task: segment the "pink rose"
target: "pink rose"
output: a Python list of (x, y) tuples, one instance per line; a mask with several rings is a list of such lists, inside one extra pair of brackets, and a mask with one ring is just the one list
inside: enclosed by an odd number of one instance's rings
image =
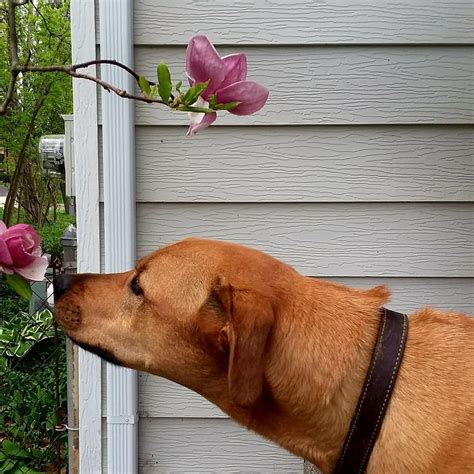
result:
[(41, 255), (40, 238), (36, 231), (31, 226), (24, 224), (19, 224), (7, 228), (3, 221), (0, 221), (0, 272), (7, 274), (11, 274), (16, 273), (26, 279), (34, 281), (42, 281), (44, 277), (48, 262), (47, 258)]

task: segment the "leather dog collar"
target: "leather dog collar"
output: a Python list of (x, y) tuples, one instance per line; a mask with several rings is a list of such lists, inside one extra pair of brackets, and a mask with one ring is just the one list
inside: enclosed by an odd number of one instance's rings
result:
[(408, 319), (406, 315), (383, 308), (381, 308), (381, 318), (378, 335), (369, 369), (366, 378), (350, 428), (345, 440), (334, 474), (359, 474), (365, 472), (368, 463), (385, 415), (397, 377), (405, 348), (408, 326)]

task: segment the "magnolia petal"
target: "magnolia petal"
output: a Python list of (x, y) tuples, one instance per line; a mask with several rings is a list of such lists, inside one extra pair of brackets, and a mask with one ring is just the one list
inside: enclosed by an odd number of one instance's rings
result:
[[(200, 123), (203, 118), (204, 114), (205, 113), (188, 112), (188, 116), (190, 120), (191, 124), (198, 123)], [(209, 102), (208, 102), (201, 97), (199, 97), (193, 105), (193, 107), (200, 108), (208, 108), (209, 106)]]
[(31, 226), (27, 224), (18, 224), (8, 228), (2, 235), (5, 240), (6, 241), (13, 237), (17, 237), (20, 236), (25, 237), (28, 243), (27, 248), (31, 249), (39, 247), (40, 243), (40, 238), (38, 234), (35, 229)]
[(7, 232), (10, 233), (15, 233), (15, 234), (19, 232), (31, 231), (35, 232), (33, 228), (29, 225), (27, 224), (17, 224), (7, 228)]
[(1, 220), (0, 221), (0, 234), (1, 234), (7, 230), (7, 227), (5, 223)]
[(221, 84), (220, 83), (219, 89), (222, 89), (233, 83), (245, 80), (247, 75), (247, 62), (246, 55), (242, 53), (234, 54), (223, 57), (222, 59), (225, 65), (225, 77)]
[(241, 103), (236, 108), (229, 111), (231, 113), (237, 115), (249, 115), (261, 109), (265, 104), (268, 98), (269, 92), (267, 88), (253, 81), (241, 81), (230, 85), (225, 88), (216, 91), (217, 103), (227, 103), (237, 101)]
[(34, 261), (29, 265), (25, 267), (19, 268), (14, 268), (15, 272), (26, 279), (32, 281), (42, 281), (44, 278), (46, 270), (48, 266), (48, 259), (44, 256), (40, 257), (35, 257)]
[(195, 135), (198, 131), (208, 127), (216, 120), (218, 114), (214, 113), (200, 114), (196, 114), (203, 117), (199, 117), (199, 121), (192, 121), (187, 132), (186, 136), (191, 136)]
[[(186, 136), (190, 136), (194, 135), (198, 131), (207, 127), (213, 123), (216, 119), (217, 115), (216, 113), (210, 113), (206, 114), (204, 113), (200, 113), (190, 112), (188, 114), (190, 121), (190, 125), (188, 130)], [(204, 108), (208, 108), (209, 103), (201, 97), (199, 97), (194, 106)]]
[(23, 237), (23, 242), (25, 250), (30, 253), (33, 253), (36, 247), (35, 245), (35, 241), (31, 233), (25, 233)]
[(3, 239), (1, 235), (0, 237), (0, 264), (2, 265), (11, 266), (13, 263), (13, 261), (7, 245), (5, 241)]
[(3, 273), (9, 275), (13, 274), (15, 272), (11, 269), (6, 267), (2, 267), (0, 264), (0, 273)]
[(206, 99), (212, 94), (222, 82), (225, 76), (225, 66), (224, 62), (206, 36), (200, 35), (192, 38), (188, 44), (186, 56), (186, 72), (190, 80), (191, 85), (208, 81), (210, 81), (208, 86), (202, 96)]
[(38, 247), (31, 252), (32, 254), (33, 255), (37, 257), (41, 256), (43, 253), (41, 247)]
[(30, 252), (25, 249), (25, 244), (24, 239), (21, 235), (16, 237), (10, 238), (6, 242), (13, 263), (12, 264), (15, 268), (17, 267), (22, 268), (32, 264), (37, 257), (33, 256)]

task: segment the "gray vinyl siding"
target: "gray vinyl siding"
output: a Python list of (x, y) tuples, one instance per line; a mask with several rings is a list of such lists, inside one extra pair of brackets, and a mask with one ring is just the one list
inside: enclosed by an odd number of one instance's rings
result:
[(137, 201), (141, 203), (159, 202), (396, 202), (401, 200), (413, 202), (435, 202), (471, 201), (474, 196), (474, 170), (472, 164), (474, 153), (474, 137), (470, 126), (338, 126), (250, 127), (242, 126), (216, 127), (212, 130), (212, 146), (209, 146), (209, 138), (205, 133), (183, 140), (183, 127), (137, 127), (136, 169)]
[[(391, 308), (408, 313), (427, 305), (442, 309), (474, 313), (474, 47), (474, 9), (472, 1), (407, 0), (402, 2), (331, 0), (326, 2), (278, 0), (196, 2), (191, 0), (160, 1), (138, 0), (134, 1), (135, 70), (153, 79), (157, 62), (164, 60), (170, 65), (173, 77), (183, 79), (186, 43), (193, 34), (207, 34), (222, 55), (237, 52), (248, 54), (249, 77), (267, 85), (271, 94), (266, 108), (251, 117), (224, 115), (210, 128), (191, 138), (184, 138), (187, 122), (186, 114), (170, 113), (155, 105), (136, 103), (136, 158), (137, 256), (190, 235), (230, 240), (257, 247), (293, 265), (305, 275), (330, 279), (361, 288), (385, 283), (392, 291)], [(146, 374), (139, 374), (139, 455), (140, 473), (193, 472), (303, 472), (303, 462), (239, 426), (206, 400), (171, 382)]]
[[(474, 60), (474, 50), (469, 46), (348, 46), (259, 46), (254, 47), (237, 45), (218, 48), (221, 54), (229, 54), (237, 50), (247, 53), (249, 60), (249, 74), (252, 79), (266, 84), (271, 91), (267, 105), (261, 112), (245, 119), (245, 124), (266, 125), (380, 124), (401, 124), (472, 123), (474, 116), (474, 105), (472, 65)], [(138, 47), (134, 50), (137, 70), (151, 77), (155, 75), (156, 64), (162, 59), (168, 64), (174, 77), (182, 77), (185, 47)], [(184, 124), (187, 120), (183, 114), (171, 114), (162, 108), (149, 106), (143, 103), (137, 105), (136, 122), (140, 125), (167, 125)], [(228, 113), (219, 120), (218, 125), (242, 125), (242, 118)]]
[(138, 256), (142, 256), (175, 239), (180, 239), (190, 234), (196, 236), (221, 238), (255, 246), (289, 263), (302, 273), (313, 276), (375, 276), (464, 277), (473, 275), (474, 265), (473, 253), (474, 249), (474, 224), (471, 205), (467, 203), (393, 203), (388, 206), (384, 203), (317, 203), (200, 203), (184, 204), (148, 203), (138, 205), (137, 218), (140, 225), (137, 231), (137, 244)]
[(361, 1), (343, 0), (316, 1), (312, 0), (257, 0), (253, 2), (220, 0), (197, 2), (193, 0), (178, 0), (161, 4), (154, 0), (135, 0), (134, 23), (135, 43), (139, 45), (164, 45), (187, 44), (191, 35), (197, 32), (207, 32), (217, 44), (236, 45), (273, 44), (277, 45), (290, 44), (298, 46), (306, 44), (368, 44), (379, 45), (428, 43), (457, 44), (472, 43), (474, 14), (471, 1), (413, 0), (396, 1), (382, 0)]
[[(272, 445), (253, 433), (242, 429), (231, 420), (227, 418), (206, 419), (202, 418), (170, 418), (142, 417), (139, 426), (139, 473), (200, 473), (245, 472), (252, 473), (271, 472), (283, 474), (303, 474), (303, 463), (298, 459), (288, 455), (281, 449), (275, 449)], [(107, 425), (103, 423), (104, 439), (107, 433)], [(106, 463), (107, 455), (105, 450), (103, 459)]]

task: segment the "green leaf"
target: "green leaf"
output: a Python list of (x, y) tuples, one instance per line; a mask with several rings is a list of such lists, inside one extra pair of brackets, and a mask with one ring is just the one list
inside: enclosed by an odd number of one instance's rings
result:
[(158, 85), (156, 84), (151, 87), (150, 95), (153, 99), (154, 98), (157, 96), (158, 92)]
[(158, 81), (159, 85), (158, 92), (162, 100), (168, 105), (171, 94), (172, 88), (171, 76), (169, 69), (167, 65), (162, 61), (157, 67), (157, 73)]
[(176, 85), (175, 87), (176, 91), (180, 93), (181, 92), (181, 88), (183, 83), (182, 81), (179, 81)]
[(5, 328), (0, 328), (0, 342), (7, 343), (13, 341), (14, 337), (15, 337), (15, 333), (13, 330)]
[(151, 90), (149, 82), (144, 76), (139, 76), (139, 80), (138, 83), (141, 90), (146, 96), (150, 97), (151, 95)]
[(180, 106), (178, 108), (179, 111), (191, 112), (200, 113), (210, 113), (215, 112), (215, 111), (209, 108), (201, 107), (196, 107), (184, 105)]
[(11, 456), (23, 458), (29, 458), (29, 457), (28, 453), (15, 443), (14, 443), (7, 439), (5, 439), (2, 443), (2, 447), (5, 453), (9, 456)]
[(213, 108), (216, 110), (232, 110), (236, 108), (241, 102), (237, 101), (232, 101), (234, 102), (231, 102), (223, 104), (218, 104)]
[(22, 358), (33, 346), (33, 344), (24, 342), (17, 345), (12, 352), (15, 357)]
[(7, 284), (23, 298), (29, 300), (31, 299), (32, 294), (32, 290), (30, 284), (20, 276), (16, 274), (6, 275), (6, 280)]
[(215, 109), (217, 105), (217, 98), (215, 94), (212, 94), (209, 99), (209, 106), (211, 109)]
[(207, 88), (209, 84), (210, 81), (208, 81), (204, 83), (199, 83), (190, 88), (185, 94), (183, 98), (183, 104), (186, 105), (191, 105), (197, 101), (197, 100), (201, 95)]
[(17, 469), (12, 473), (15, 474), (42, 474), (41, 471), (37, 471), (29, 467), (24, 464), (20, 465), (22, 466), (17, 467)]
[(8, 459), (0, 466), (1, 468), (1, 472), (4, 474), (8, 474), (12, 472), (16, 467), (17, 466), (17, 462), (16, 460)]

